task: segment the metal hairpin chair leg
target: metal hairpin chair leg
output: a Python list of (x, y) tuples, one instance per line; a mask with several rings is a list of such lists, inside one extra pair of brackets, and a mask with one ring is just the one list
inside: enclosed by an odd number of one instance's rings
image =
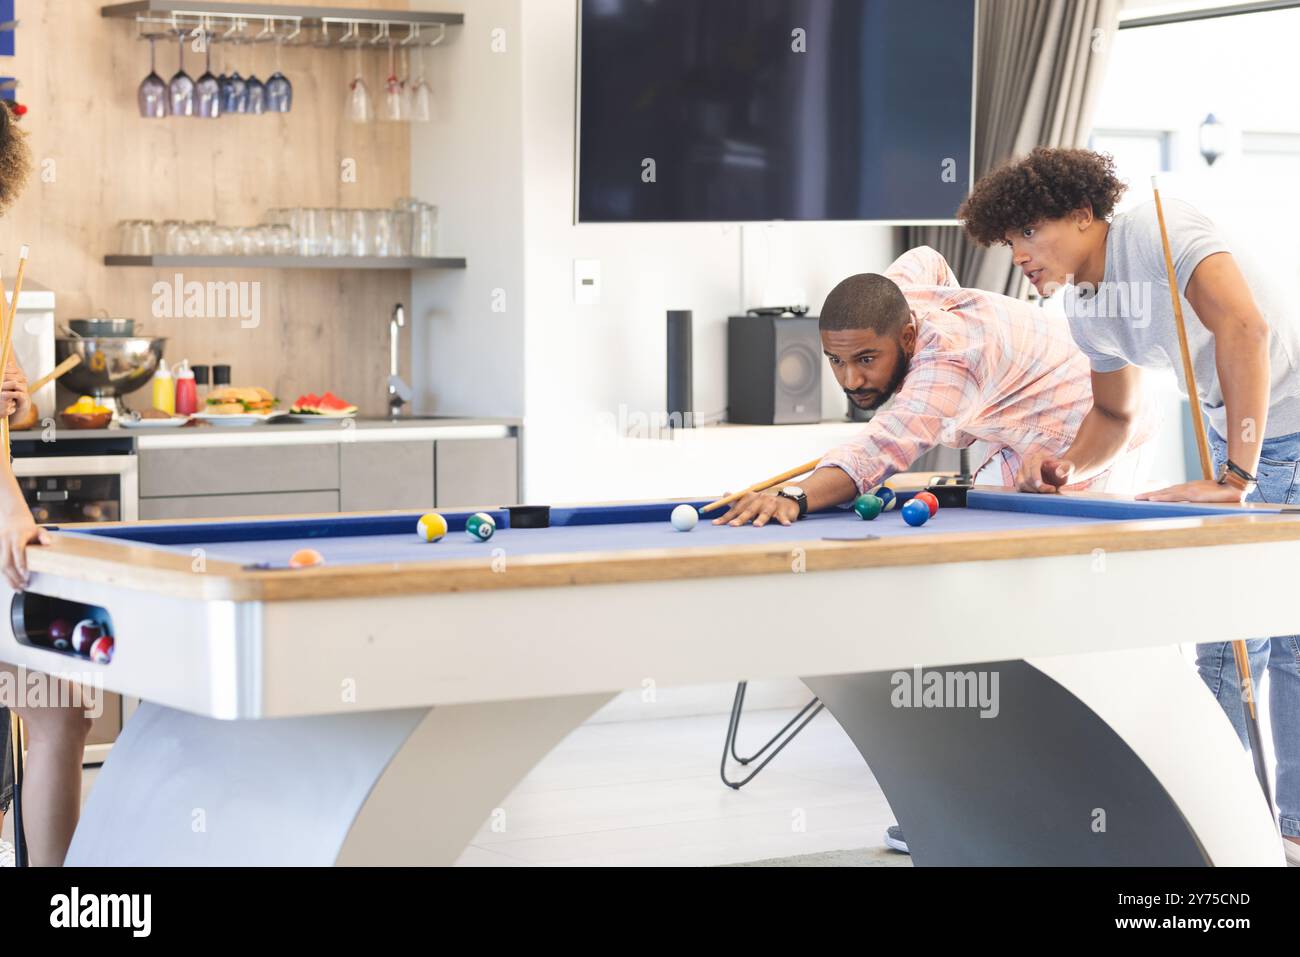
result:
[[(738, 790), (759, 774), (807, 725), (825, 706), (815, 697), (806, 705), (767, 742), (753, 754), (747, 758), (739, 756), (735, 749), (740, 720), (743, 710), (747, 682), (740, 682), (737, 687), (726, 736), (720, 768), (721, 779), (728, 787)], [(777, 746), (747, 776), (738, 781), (731, 781), (727, 775), (727, 765), (729, 757), (745, 767), (765, 754), (773, 745)]]

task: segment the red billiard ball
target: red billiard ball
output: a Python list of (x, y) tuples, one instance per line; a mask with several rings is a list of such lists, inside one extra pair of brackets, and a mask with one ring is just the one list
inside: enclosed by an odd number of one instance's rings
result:
[(114, 649), (114, 641), (112, 637), (104, 634), (91, 645), (89, 656), (95, 663), (102, 664), (108, 664), (111, 662)]
[(927, 505), (931, 517), (935, 516), (939, 510), (939, 503), (937, 497), (932, 493), (928, 491), (923, 491), (918, 493), (913, 497), (917, 500), (922, 501)]
[(60, 618), (52, 621), (47, 629), (47, 637), (52, 647), (57, 650), (64, 651), (71, 650), (71, 638), (73, 631), (73, 624), (65, 619)]

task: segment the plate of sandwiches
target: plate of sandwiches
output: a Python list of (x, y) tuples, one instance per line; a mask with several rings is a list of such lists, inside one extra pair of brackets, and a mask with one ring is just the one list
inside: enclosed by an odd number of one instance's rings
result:
[(249, 426), (273, 421), (284, 418), (286, 413), (275, 410), (276, 400), (272, 393), (262, 387), (245, 387), (224, 386), (212, 389), (207, 396), (205, 409), (192, 417), (215, 425), (236, 426)]

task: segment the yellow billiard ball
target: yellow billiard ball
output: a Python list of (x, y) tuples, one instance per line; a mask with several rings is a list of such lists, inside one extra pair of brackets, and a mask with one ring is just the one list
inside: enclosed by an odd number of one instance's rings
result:
[(448, 524), (444, 517), (437, 513), (429, 513), (422, 516), (417, 523), (417, 535), (425, 542), (430, 543), (439, 541), (446, 536), (448, 529)]

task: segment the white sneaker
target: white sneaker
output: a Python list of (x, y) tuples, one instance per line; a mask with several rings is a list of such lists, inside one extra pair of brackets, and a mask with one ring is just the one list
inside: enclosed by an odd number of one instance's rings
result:
[(16, 867), (14, 846), (5, 841), (0, 841), (0, 867), (10, 867)]
[[(1288, 867), (1300, 867), (1300, 845), (1291, 840), (1283, 840), (1286, 862)], [(1, 856), (4, 851), (0, 851)]]

